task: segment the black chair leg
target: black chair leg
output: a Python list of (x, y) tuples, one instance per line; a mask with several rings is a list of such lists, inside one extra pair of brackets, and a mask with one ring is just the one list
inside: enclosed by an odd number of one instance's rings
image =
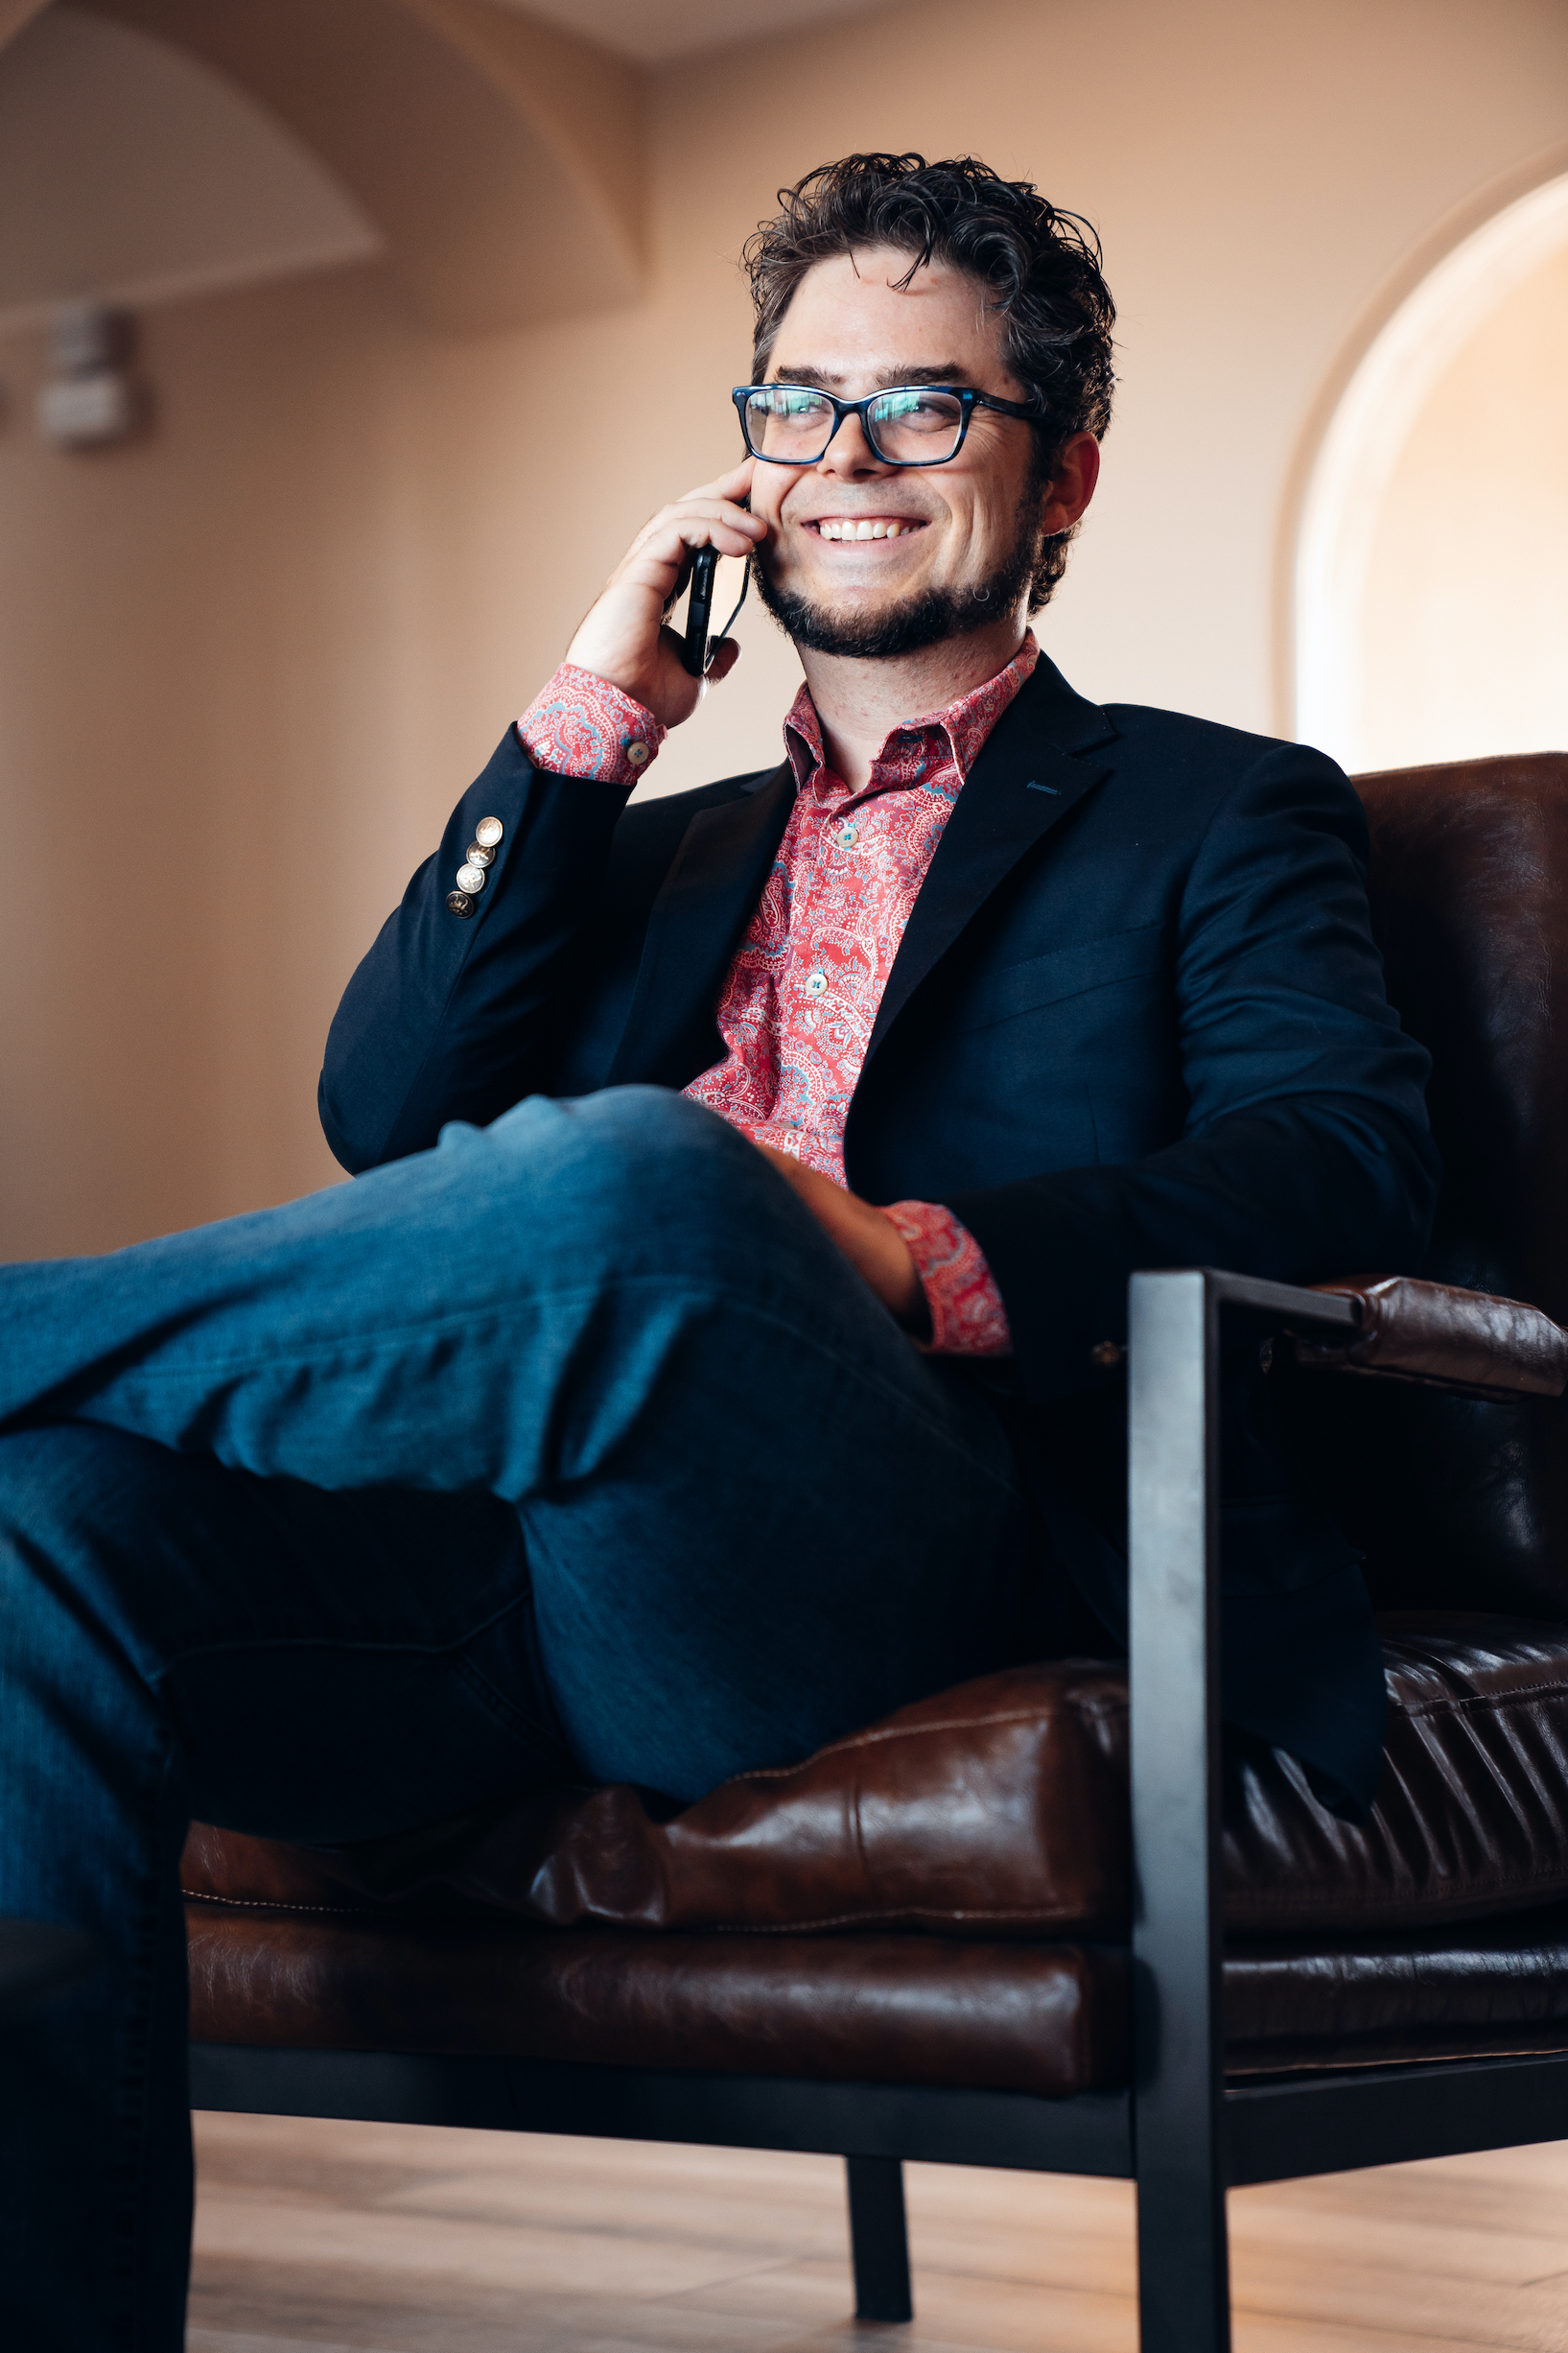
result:
[(851, 2242), (855, 2293), (855, 2318), (868, 2320), (904, 2322), (913, 2318), (901, 2161), (892, 2157), (850, 2156), (846, 2158)]
[(1153, 2165), (1139, 2175), (1137, 2200), (1140, 2353), (1231, 2353), (1225, 2189), (1197, 2134), (1185, 2164)]

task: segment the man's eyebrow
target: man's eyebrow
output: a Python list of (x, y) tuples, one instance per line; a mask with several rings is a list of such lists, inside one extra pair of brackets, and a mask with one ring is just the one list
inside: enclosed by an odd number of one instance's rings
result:
[[(951, 384), (965, 387), (971, 381), (969, 369), (960, 364), (948, 363), (944, 365), (904, 366), (892, 365), (874, 372), (871, 382), (878, 388), (908, 385)], [(796, 365), (777, 362), (777, 381), (831, 390), (842, 385), (846, 379), (842, 372), (827, 370), (809, 364)]]

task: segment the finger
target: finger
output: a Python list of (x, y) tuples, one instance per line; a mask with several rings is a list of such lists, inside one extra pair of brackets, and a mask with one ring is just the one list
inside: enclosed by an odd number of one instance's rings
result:
[(751, 542), (759, 541), (764, 534), (766, 528), (761, 518), (753, 516), (748, 507), (732, 499), (722, 498), (711, 492), (694, 492), (661, 510), (644, 528), (634, 546), (670, 524), (682, 528), (690, 523), (703, 520), (737, 530)]
[(716, 683), (728, 675), (739, 658), (741, 649), (737, 641), (728, 638), (712, 641), (712, 657), (707, 675), (709, 683)]
[(726, 510), (715, 509), (710, 516), (672, 513), (660, 517), (638, 537), (620, 569), (620, 577), (636, 568), (652, 565), (683, 573), (694, 552), (710, 544), (724, 555), (743, 558), (755, 553), (762, 529), (753, 527), (753, 519), (733, 508)]

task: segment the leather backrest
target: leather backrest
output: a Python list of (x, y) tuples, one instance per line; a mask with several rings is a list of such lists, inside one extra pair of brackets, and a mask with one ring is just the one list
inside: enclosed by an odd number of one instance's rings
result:
[[(1430, 1255), (1418, 1271), (1436, 1280), (1528, 1302), (1568, 1324), (1568, 754), (1547, 753), (1367, 774), (1355, 780), (1370, 824), (1372, 918), (1393, 1006), (1435, 1061), (1428, 1104), (1445, 1172)], [(1474, 1401), (1387, 1382), (1331, 1382), (1293, 1379), (1293, 1413), (1305, 1424), (1313, 1469), (1348, 1535), (1365, 1549), (1374, 1599), (1380, 1607), (1486, 1609), (1568, 1619), (1568, 1400)]]

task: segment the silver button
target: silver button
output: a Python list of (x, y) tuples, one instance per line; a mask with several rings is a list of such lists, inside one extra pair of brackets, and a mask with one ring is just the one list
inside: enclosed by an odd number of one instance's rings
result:
[(819, 999), (827, 993), (829, 984), (827, 977), (821, 971), (812, 973), (805, 982), (805, 991), (807, 996)]
[(475, 828), (475, 839), (482, 847), (493, 849), (503, 839), (504, 828), (502, 821), (494, 816), (485, 816)]
[(641, 766), (649, 759), (649, 750), (645, 742), (637, 740), (625, 746), (625, 755), (628, 762), (635, 766)]
[(483, 868), (471, 863), (465, 863), (457, 869), (455, 880), (459, 892), (476, 895), (482, 890), (486, 878)]
[(454, 890), (448, 894), (445, 903), (449, 910), (456, 916), (465, 919), (470, 918), (474, 910), (474, 901), (472, 897), (458, 890)]
[(494, 863), (495, 852), (477, 843), (470, 844), (467, 854), (467, 862), (486, 870)]

